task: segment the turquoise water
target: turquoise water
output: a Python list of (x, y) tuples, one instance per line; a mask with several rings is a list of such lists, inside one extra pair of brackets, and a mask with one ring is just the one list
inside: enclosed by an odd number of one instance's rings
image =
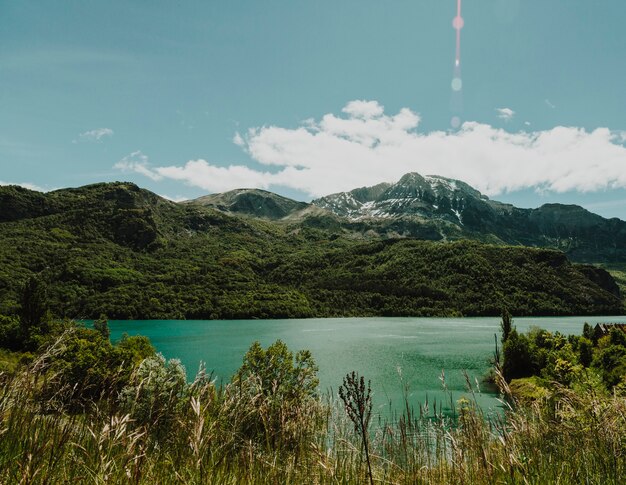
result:
[[(381, 411), (402, 408), (402, 388), (408, 385), (410, 402), (415, 408), (426, 400), (444, 402), (444, 410), (449, 409), (451, 396), (443, 392), (440, 376), (444, 370), (446, 384), (454, 402), (464, 395), (466, 386), (462, 371), (467, 371), (473, 384), (476, 378), (482, 388), (477, 401), (486, 410), (499, 408), (497, 396), (480, 381), (489, 371), (489, 363), (494, 351), (494, 334), (499, 332), (500, 318), (373, 318), (268, 320), (189, 321), (109, 321), (112, 340), (119, 339), (123, 333), (148, 336), (156, 348), (167, 358), (179, 358), (186, 367), (189, 379), (193, 378), (202, 360), (208, 371), (213, 371), (218, 380), (226, 382), (241, 364), (243, 356), (253, 342), (257, 339), (264, 347), (281, 338), (291, 350), (310, 349), (318, 365), (321, 391), (336, 390), (346, 373), (355, 370), (372, 381), (375, 407)], [(522, 332), (533, 325), (567, 334), (580, 334), (585, 323), (626, 321), (626, 317), (545, 317), (541, 318), (516, 318), (513, 324)]]

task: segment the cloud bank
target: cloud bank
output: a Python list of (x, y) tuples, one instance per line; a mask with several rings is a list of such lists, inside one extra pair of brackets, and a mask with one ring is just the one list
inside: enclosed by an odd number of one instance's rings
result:
[(406, 107), (393, 115), (385, 114), (383, 106), (375, 101), (357, 101), (349, 102), (343, 109), (343, 115), (326, 114), (319, 120), (308, 119), (295, 129), (270, 126), (249, 129), (245, 134), (236, 133), (233, 141), (266, 169), (258, 170), (242, 165), (218, 166), (201, 159), (189, 161), (182, 165), (151, 167), (139, 151), (117, 163), (116, 168), (143, 174), (154, 180), (172, 179), (213, 192), (245, 187), (268, 188), (272, 186), (282, 186), (303, 191), (313, 197), (387, 181), (395, 181), (408, 172), (439, 175), (463, 180), (488, 195), (530, 188), (560, 192), (574, 190), (584, 192), (615, 188), (626, 188), (626, 151), (623, 134), (604, 128), (587, 131), (583, 128), (558, 126), (549, 130), (512, 132), (477, 122), (465, 122), (458, 131), (419, 132), (420, 116)]

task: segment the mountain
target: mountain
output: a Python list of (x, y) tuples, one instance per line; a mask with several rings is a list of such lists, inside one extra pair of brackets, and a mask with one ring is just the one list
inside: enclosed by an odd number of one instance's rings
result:
[(438, 176), (422, 176), (416, 173), (408, 173), (395, 183), (383, 183), (370, 187), (364, 187), (319, 198), (307, 204), (258, 189), (242, 189), (201, 197), (186, 203), (218, 209), (222, 213), (266, 220), (330, 232), (336, 237), (342, 236), (365, 240), (407, 237), (435, 241), (473, 240), (494, 244), (519, 245), (562, 250), (574, 261), (589, 263), (618, 263), (626, 261), (626, 223), (616, 218), (606, 219), (577, 205), (547, 204), (535, 209), (524, 209), (490, 199), (469, 185), (461, 181)]
[(309, 204), (303, 202), (299, 202), (267, 191), (256, 189), (238, 189), (227, 192), (205, 196), (185, 202), (214, 208), (226, 212), (240, 214), (273, 220), (281, 219), (293, 213), (307, 208)]
[(425, 226), (430, 228), (430, 239), (440, 240), (453, 239), (473, 239), (495, 243), (555, 248), (563, 251), (574, 260), (585, 262), (616, 261), (626, 261), (626, 223), (616, 218), (606, 219), (575, 205), (546, 204), (536, 209), (522, 209), (490, 199), (464, 182), (437, 176), (422, 176), (416, 173), (408, 173), (395, 184), (383, 184), (330, 195), (313, 201), (312, 204), (325, 209), (351, 223), (353, 228), (368, 226), (379, 236), (397, 235), (408, 237), (421, 237)]
[[(236, 191), (227, 197), (212, 197), (209, 206), (199, 201), (184, 204), (171, 202), (133, 184), (117, 182), (60, 190), (43, 194), (16, 187), (0, 187), (0, 314), (18, 312), (21, 287), (33, 275), (45, 282), (51, 310), (57, 315), (75, 318), (96, 318), (102, 313), (119, 319), (321, 317), (330, 316), (497, 315), (504, 305), (517, 315), (594, 314), (623, 314), (624, 306), (614, 279), (601, 268), (574, 264), (560, 251), (488, 244), (475, 241), (437, 242), (407, 238), (356, 236), (375, 231), (368, 222), (346, 218), (318, 206), (291, 202), (265, 192), (252, 191), (252, 200), (261, 195), (261, 204), (246, 205), (250, 191)], [(393, 187), (382, 185), (355, 193), (360, 199), (379, 198)], [(441, 226), (433, 219), (413, 223), (436, 232)], [(264, 218), (254, 217), (255, 210), (262, 210)]]
[(383, 219), (413, 216), (425, 218), (436, 218), (463, 225), (462, 213), (470, 211), (475, 201), (487, 202), (480, 193), (463, 182), (442, 177), (430, 176), (423, 177), (415, 172), (404, 175), (396, 184), (380, 184), (370, 188), (366, 187), (327, 196), (313, 201), (314, 205), (325, 208), (338, 215), (352, 220)]

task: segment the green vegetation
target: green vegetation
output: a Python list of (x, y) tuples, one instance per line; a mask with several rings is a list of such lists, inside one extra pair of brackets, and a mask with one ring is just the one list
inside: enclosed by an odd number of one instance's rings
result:
[[(219, 387), (201, 370), (194, 381), (188, 384), (181, 363), (155, 355), (148, 342), (128, 339), (114, 347), (107, 343), (100, 332), (68, 324), (50, 336), (47, 344), (0, 377), (0, 483), (120, 483), (337, 484), (385, 483), (412, 484), (520, 484), (524, 483), (597, 484), (621, 484), (626, 470), (626, 399), (621, 391), (610, 393), (593, 372), (573, 371), (578, 377), (570, 380), (572, 369), (558, 363), (565, 356), (579, 365), (582, 348), (563, 338), (534, 331), (532, 342), (544, 341), (549, 373), (507, 383), (500, 373), (495, 374), (508, 405), (501, 414), (485, 415), (471, 398), (458, 401), (454, 416), (441, 415), (424, 404), (415, 414), (410, 407), (394, 421), (371, 420), (370, 388), (354, 373), (348, 374), (340, 393), (342, 402), (318, 394), (315, 361), (306, 350), (293, 354), (280, 340), (266, 349), (255, 343), (249, 350), (237, 375), (223, 387)], [(613, 334), (599, 338), (594, 362), (601, 363), (611, 346), (624, 344), (624, 340)], [(516, 382), (532, 392), (531, 399), (517, 399), (511, 390)], [(626, 367), (598, 367), (624, 376)], [(569, 385), (550, 384), (554, 376)], [(468, 393), (474, 394), (468, 378)]]
[(615, 280), (620, 289), (622, 297), (626, 300), (626, 264), (605, 264), (601, 266), (608, 271)]
[[(517, 333), (507, 309), (503, 316), (502, 368), (497, 356), (495, 377), (507, 406), (503, 412), (485, 416), (474, 400), (459, 400), (451, 417), (424, 404), (415, 413), (407, 401), (405, 413), (392, 421), (371, 419), (371, 390), (355, 372), (348, 374), (337, 399), (319, 394), (316, 363), (308, 351), (293, 353), (280, 340), (267, 348), (253, 343), (232, 381), (220, 387), (202, 369), (190, 384), (179, 361), (160, 357), (145, 337), (127, 337), (112, 345), (106, 315), (121, 318), (228, 318), (362, 315), (496, 315), (504, 307), (518, 314), (616, 314), (624, 311), (614, 279), (600, 268), (572, 265), (560, 251), (486, 245), (474, 242), (436, 243), (404, 239), (369, 242), (352, 240), (330, 229), (303, 224), (285, 225), (235, 218), (200, 206), (172, 204), (131, 184), (100, 184), (43, 195), (14, 187), (0, 187), (0, 243), (0, 413), (0, 483), (182, 483), (294, 483), (516, 484), (521, 483), (620, 484), (626, 474), (626, 335), (614, 328), (607, 336), (587, 326), (581, 336), (564, 336), (533, 328), (528, 334)], [(91, 329), (62, 318), (98, 317)]]
[(41, 194), (16, 187), (0, 187), (0, 313), (17, 316), (25, 286), (34, 276), (45, 285), (50, 310), (58, 317), (94, 319), (103, 314), (115, 319), (276, 318), (389, 315), (394, 316), (498, 315), (504, 305), (517, 315), (623, 314), (624, 308), (614, 281), (603, 269), (572, 264), (559, 251), (482, 244), (475, 242), (440, 243), (407, 239), (368, 241), (351, 239), (350, 235), (315, 223), (315, 218), (289, 224), (229, 216), (208, 207), (170, 202), (131, 184), (102, 184)]
[(255, 342), (244, 357), (241, 368), (225, 386), (219, 388), (202, 368), (190, 384), (179, 360), (165, 361), (144, 337), (126, 337), (114, 346), (109, 342), (106, 316), (101, 317), (92, 328), (49, 318), (45, 287), (33, 279), (23, 288), (19, 317), (1, 317), (0, 328), (5, 338), (1, 345), (21, 352), (0, 352), (0, 483), (271, 483), (426, 483), (430, 484), (555, 483), (619, 483), (626, 470), (626, 334), (615, 328), (607, 335), (586, 325), (582, 336), (566, 337), (534, 328), (528, 335), (518, 333), (507, 310), (503, 312), (503, 372), (496, 366), (495, 377), (508, 405), (503, 414), (485, 415), (478, 406), (468, 377), (468, 392), (474, 399), (461, 399), (450, 417), (424, 404), (416, 414), (407, 399), (404, 413), (390, 422), (381, 418), (372, 425), (371, 388), (354, 372), (348, 374), (339, 390), (340, 403), (331, 396), (319, 396), (316, 364), (309, 351), (292, 352), (279, 340), (265, 349)]
[(555, 385), (561, 386), (580, 391), (582, 387), (593, 388), (594, 392), (605, 393), (609, 392), (626, 396), (626, 331), (621, 325), (610, 326), (607, 334), (600, 326), (592, 327), (586, 323), (581, 336), (574, 335), (564, 336), (558, 332), (552, 333), (535, 326), (525, 334), (518, 333), (514, 327), (507, 337), (503, 336), (502, 371), (504, 377), (518, 397), (529, 399), (548, 396)]

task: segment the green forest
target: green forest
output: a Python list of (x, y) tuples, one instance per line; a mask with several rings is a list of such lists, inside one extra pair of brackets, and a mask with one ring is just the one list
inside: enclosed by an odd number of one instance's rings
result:
[[(0, 188), (0, 314), (17, 314), (21, 289), (33, 275), (44, 283), (50, 311), (59, 318), (93, 319), (104, 313), (114, 319), (223, 319), (352, 316), (409, 316), (498, 315), (504, 305), (517, 315), (551, 315), (624, 314), (624, 305), (618, 284), (608, 271), (599, 267), (572, 263), (560, 251), (516, 246), (501, 246), (468, 241), (438, 242), (401, 238), (368, 241), (343, 234), (312, 219), (290, 224), (238, 217), (197, 205), (172, 203), (132, 184), (116, 183), (65, 189), (44, 194), (12, 186)], [(623, 285), (623, 274), (616, 265), (608, 267)]]

